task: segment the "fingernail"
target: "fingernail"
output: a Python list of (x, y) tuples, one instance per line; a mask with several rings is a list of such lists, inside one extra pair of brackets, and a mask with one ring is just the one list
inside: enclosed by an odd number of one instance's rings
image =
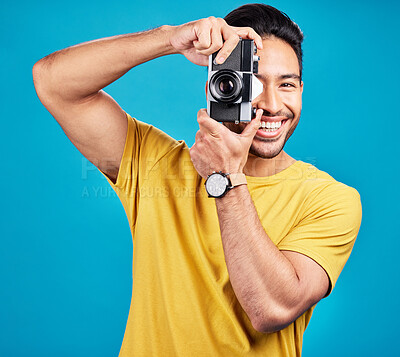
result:
[(225, 61), (225, 58), (223, 57), (218, 57), (217, 60), (218, 63), (221, 64)]

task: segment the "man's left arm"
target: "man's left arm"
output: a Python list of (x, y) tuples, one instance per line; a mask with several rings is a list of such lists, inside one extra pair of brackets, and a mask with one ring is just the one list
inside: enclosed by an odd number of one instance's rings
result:
[(329, 279), (324, 269), (314, 261), (306, 256), (299, 253), (288, 251), (280, 251), (268, 236), (261, 223), (246, 185), (241, 185), (231, 190), (223, 197), (216, 200), (217, 209), (226, 264), (232, 286), (241, 305), (246, 312), (256, 330), (262, 332), (271, 332), (283, 329), (326, 295), (329, 287)]
[[(216, 203), (224, 252), (226, 263), (232, 286), (241, 305), (249, 317), (254, 328), (261, 332), (271, 332), (280, 330), (287, 326), (326, 295), (329, 287), (329, 278), (324, 269), (312, 259), (302, 254), (290, 251), (280, 251), (267, 235), (261, 223), (246, 185), (242, 185), (230, 190), (224, 197), (216, 199)], [(262, 111), (258, 111), (256, 117), (241, 134), (234, 133), (208, 116), (205, 110), (200, 110), (198, 114), (199, 131), (196, 136), (196, 141), (190, 150), (191, 158), (196, 169), (202, 177), (206, 178), (212, 171), (221, 171), (235, 173), (242, 172), (254, 135), (259, 127)]]

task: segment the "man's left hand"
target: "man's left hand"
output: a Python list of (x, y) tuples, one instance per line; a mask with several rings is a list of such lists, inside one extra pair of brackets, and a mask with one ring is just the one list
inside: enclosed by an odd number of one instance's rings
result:
[(199, 130), (196, 135), (194, 144), (190, 149), (190, 156), (196, 170), (205, 179), (213, 172), (221, 171), (227, 173), (241, 173), (247, 161), (249, 150), (253, 139), (260, 125), (262, 113), (261, 109), (257, 110), (256, 116), (245, 128), (241, 134), (234, 133), (222, 124), (209, 117), (205, 108), (198, 111), (197, 119), (199, 126)]

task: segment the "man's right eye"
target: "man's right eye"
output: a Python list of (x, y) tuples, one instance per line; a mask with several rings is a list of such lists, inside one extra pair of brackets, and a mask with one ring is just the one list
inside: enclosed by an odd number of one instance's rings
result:
[(286, 88), (287, 88), (291, 87), (296, 88), (296, 87), (297, 86), (292, 83), (284, 83), (280, 85)]

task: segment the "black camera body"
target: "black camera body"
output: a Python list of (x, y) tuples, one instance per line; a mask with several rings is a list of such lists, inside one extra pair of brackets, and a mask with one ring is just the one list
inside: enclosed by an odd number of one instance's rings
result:
[(209, 56), (208, 77), (207, 106), (207, 111), (209, 116), (214, 119), (221, 122), (250, 122), (255, 116), (256, 109), (251, 106), (252, 100), (262, 93), (263, 88), (261, 82), (253, 75), (258, 73), (258, 65), (259, 57), (256, 55), (257, 49), (253, 40), (244, 39), (240, 39), (238, 44), (224, 63), (220, 64), (215, 63), (217, 52)]

